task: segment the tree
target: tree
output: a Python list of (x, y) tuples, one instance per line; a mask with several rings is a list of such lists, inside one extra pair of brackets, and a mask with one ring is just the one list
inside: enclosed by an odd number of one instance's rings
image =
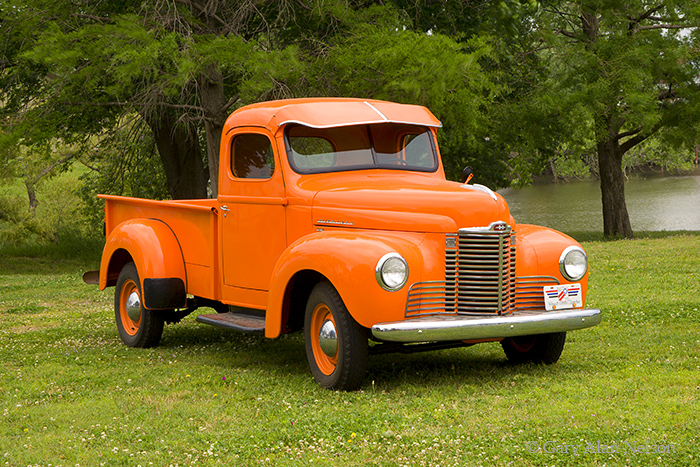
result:
[[(543, 123), (550, 125), (549, 141), (539, 143), (551, 149), (562, 141), (574, 144), (589, 138), (594, 141), (599, 166), (605, 236), (631, 237), (633, 233), (625, 202), (622, 160), (625, 153), (659, 132), (678, 133), (690, 128), (696, 116), (700, 98), (698, 94), (699, 60), (697, 34), (700, 12), (697, 4), (683, 2), (630, 0), (624, 2), (592, 1), (556, 1), (543, 3), (533, 21), (533, 35), (538, 42), (537, 52), (548, 65), (549, 77), (528, 95), (520, 109), (539, 116), (538, 121), (519, 125), (520, 130), (539, 126), (542, 134)], [(551, 135), (560, 135), (564, 140), (556, 141)], [(522, 112), (516, 112), (519, 118), (526, 118)]]
[[(143, 124), (152, 132), (165, 173), (172, 198), (206, 198), (208, 179), (212, 195), (217, 195), (219, 141), (224, 122), (230, 110), (244, 98), (257, 99), (277, 86), (295, 70), (293, 50), (277, 51), (256, 38), (287, 3), (273, 1), (265, 19), (260, 9), (271, 3), (251, 0), (220, 2), (213, 0), (144, 3), (138, 2), (97, 2), (93, 4), (53, 1), (25, 2), (19, 0), (0, 3), (0, 23), (7, 32), (0, 81), (6, 97), (0, 104), (2, 114), (16, 117), (3, 122), (10, 137), (4, 139), (6, 144), (27, 146), (57, 139), (66, 140), (81, 147), (83, 152), (94, 149), (96, 140), (125, 126), (136, 128)], [(273, 63), (285, 59), (286, 68)], [(201, 148), (206, 147), (206, 166)]]

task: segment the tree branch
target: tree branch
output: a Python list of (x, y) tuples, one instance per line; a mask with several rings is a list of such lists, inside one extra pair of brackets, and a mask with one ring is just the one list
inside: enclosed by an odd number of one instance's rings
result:
[(73, 18), (87, 19), (99, 22), (100, 23), (104, 24), (108, 23), (112, 21), (111, 18), (106, 17), (102, 17), (88, 14), (71, 14), (70, 16)]
[(628, 140), (620, 146), (621, 153), (624, 154), (633, 147), (639, 144), (651, 136), (659, 130), (663, 126), (662, 122), (659, 122), (647, 132), (645, 133), (640, 133), (633, 137)]
[[(133, 103), (119, 102), (63, 102), (60, 104), (67, 106), (87, 106), (110, 107), (117, 107), (130, 106), (134, 105)], [(165, 102), (158, 102), (154, 105), (168, 108), (192, 111), (200, 113), (204, 112), (203, 107), (184, 104), (172, 104)], [(234, 96), (233, 101), (229, 103), (227, 108), (234, 104), (238, 100), (238, 96)]]
[[(643, 30), (664, 29), (681, 29), (690, 28), (689, 26), (685, 25), (660, 24), (658, 25), (641, 26), (637, 29), (639, 30)], [(696, 26), (691, 27), (695, 29)]]
[[(545, 11), (558, 15), (572, 30), (576, 30), (576, 25), (573, 19), (577, 19), (578, 15), (571, 13), (567, 13), (560, 10), (555, 7), (550, 8), (552, 9), (545, 9)], [(559, 28), (556, 32), (570, 38), (575, 39), (579, 38), (572, 32), (568, 31), (563, 28)]]
[(578, 39), (578, 38), (574, 33), (567, 31), (563, 29), (560, 29), (556, 31), (557, 33), (573, 39)]
[(34, 185), (42, 178), (50, 172), (56, 167), (66, 162), (75, 156), (75, 153), (68, 153), (68, 154), (46, 167), (29, 182)]
[(79, 162), (86, 167), (91, 170), (95, 172), (99, 173), (101, 172), (99, 168), (91, 165), (87, 163), (80, 159), (78, 159), (78, 163)]
[(566, 20), (566, 17), (570, 17), (574, 19), (578, 19), (578, 14), (573, 13), (569, 13), (563, 12), (555, 7), (550, 8), (545, 8), (544, 11), (550, 13), (554, 13), (560, 16), (564, 19)]
[(59, 104), (66, 106), (73, 106), (78, 107), (87, 106), (110, 107), (121, 107), (131, 105), (131, 104), (124, 102), (62, 102)]
[[(232, 30), (232, 26), (225, 21), (216, 14), (217, 4), (208, 4), (204, 6), (189, 0), (176, 0), (176, 2), (185, 5), (189, 7), (192, 13), (205, 19), (205, 24), (213, 29), (213, 27), (208, 20), (210, 18), (216, 21), (228, 31)], [(194, 12), (196, 8), (197, 12)]]
[(236, 94), (225, 104), (222, 110), (224, 111), (222, 112), (227, 112), (239, 99), (239, 95), (237, 94)]
[(656, 6), (651, 8), (638, 17), (637, 18), (631, 17), (629, 18), (635, 23), (639, 23), (644, 20), (651, 17), (651, 15), (652, 15), (663, 8), (665, 6), (662, 4)]
[(202, 114), (206, 111), (203, 107), (191, 105), (183, 104), (172, 104), (165, 102), (161, 102), (156, 105), (168, 108), (185, 110), (197, 112)]
[(627, 132), (620, 133), (615, 137), (618, 141), (624, 138), (629, 136), (633, 136), (637, 134), (643, 129), (639, 128), (638, 128), (634, 130), (625, 131)]

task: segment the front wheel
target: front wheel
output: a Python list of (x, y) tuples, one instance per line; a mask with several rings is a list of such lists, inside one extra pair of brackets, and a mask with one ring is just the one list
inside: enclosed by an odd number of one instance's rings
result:
[(128, 263), (121, 271), (117, 281), (115, 293), (115, 317), (118, 330), (121, 339), (126, 346), (144, 348), (157, 346), (161, 338), (164, 324), (163, 317), (143, 307), (141, 288), (138, 272), (134, 263)]
[(304, 327), (306, 352), (312, 374), (317, 383), (324, 388), (349, 391), (359, 388), (366, 372), (368, 356), (368, 343), (367, 330), (358, 324), (349, 313), (337, 291), (329, 282), (323, 281), (316, 285), (311, 293), (306, 307)]
[(558, 361), (563, 350), (566, 337), (566, 332), (505, 338), (501, 343), (508, 360), (514, 363), (525, 363), (530, 362), (537, 363), (552, 364)]

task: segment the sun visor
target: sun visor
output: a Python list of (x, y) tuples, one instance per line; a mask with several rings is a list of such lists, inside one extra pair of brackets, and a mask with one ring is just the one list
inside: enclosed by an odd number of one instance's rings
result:
[(329, 128), (352, 125), (382, 123), (394, 123), (413, 124), (422, 126), (441, 127), (441, 123), (427, 108), (416, 105), (399, 104), (381, 101), (367, 100), (357, 100), (335, 101), (320, 101), (304, 103), (297, 103), (279, 108), (272, 117), (270, 124), (280, 126), (290, 123), (296, 123), (315, 128)]

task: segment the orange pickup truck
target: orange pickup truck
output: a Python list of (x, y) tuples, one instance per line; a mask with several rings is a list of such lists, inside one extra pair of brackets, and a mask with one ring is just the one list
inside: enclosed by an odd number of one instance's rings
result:
[(483, 185), (446, 181), (436, 137), (440, 123), (426, 107), (360, 99), (297, 99), (261, 103), (239, 109), (227, 119), (220, 147), (219, 195), (216, 199), (157, 201), (102, 195), (105, 202), (106, 241), (99, 272), (91, 275), (101, 289), (115, 285), (115, 318), (120, 337), (127, 346), (146, 347), (158, 345), (165, 323), (174, 323), (201, 307), (213, 309), (196, 317), (199, 322), (243, 331), (260, 332), (270, 338), (303, 329), (311, 374), (323, 388), (350, 390), (361, 386), (370, 353), (411, 352), (499, 341), (510, 361), (556, 363), (562, 351), (567, 332), (599, 324), (600, 310), (585, 308), (588, 266), (586, 253), (574, 239), (550, 229), (516, 223), (502, 197)]

